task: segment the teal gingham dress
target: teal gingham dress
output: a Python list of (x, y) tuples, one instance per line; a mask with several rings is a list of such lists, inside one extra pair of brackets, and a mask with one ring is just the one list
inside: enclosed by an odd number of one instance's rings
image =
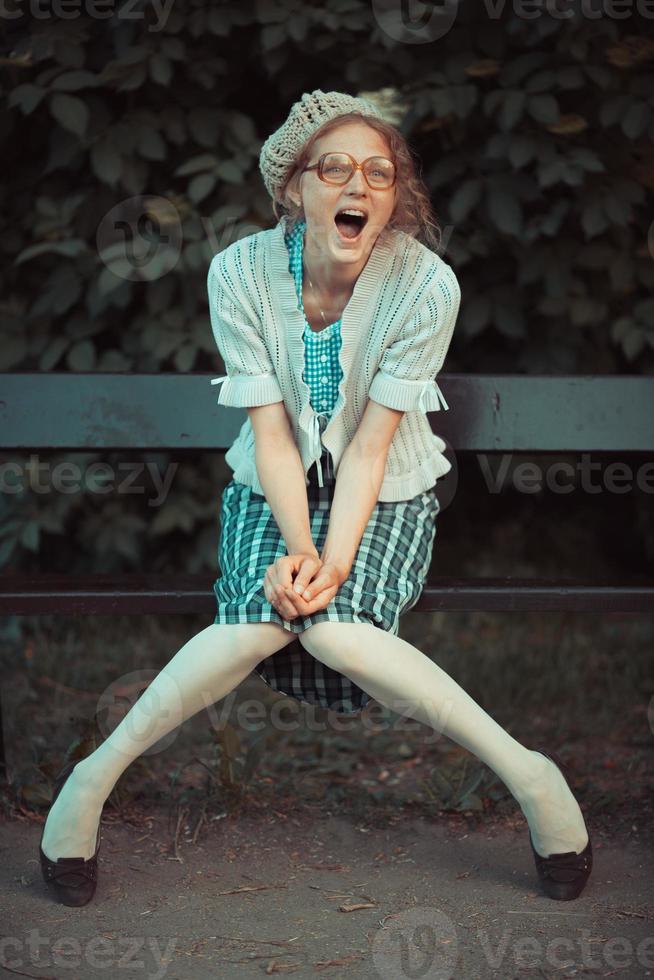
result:
[[(215, 623), (275, 622), (297, 635), (314, 623), (324, 621), (368, 623), (398, 635), (400, 615), (416, 605), (429, 572), (439, 507), (434, 487), (408, 500), (376, 503), (365, 530), (348, 578), (325, 609), (286, 621), (266, 599), (262, 582), (268, 566), (288, 552), (266, 498), (232, 478), (223, 491), (218, 556), (221, 573), (213, 585), (217, 603)], [(256, 665), (255, 671), (272, 689), (306, 703), (349, 714), (363, 710), (371, 697), (344, 675), (316, 660), (296, 639)], [(342, 373), (339, 357), (342, 338), (340, 319), (319, 332), (314, 332), (306, 321), (304, 334), (305, 350), (304, 379), (310, 388), (312, 407), (318, 416), (320, 432), (324, 431), (336, 401)], [(316, 463), (309, 468), (307, 493), (312, 537), (319, 554), (326, 538), (335, 483), (331, 454), (325, 448), (321, 460), (324, 487), (318, 485)], [(303, 220), (286, 234), (290, 270), (296, 282), (298, 306), (302, 310), (303, 244), (306, 225)]]

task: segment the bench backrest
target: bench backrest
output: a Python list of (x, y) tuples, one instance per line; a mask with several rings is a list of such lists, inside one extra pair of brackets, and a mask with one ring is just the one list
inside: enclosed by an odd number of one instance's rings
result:
[[(245, 411), (218, 405), (210, 374), (198, 373), (14, 373), (0, 375), (0, 448), (20, 450), (49, 449), (152, 449), (226, 449), (232, 444), (247, 416)], [(654, 451), (654, 376), (553, 376), (440, 374), (438, 380), (451, 410), (428, 413), (432, 429), (458, 452), (492, 451), (557, 452), (580, 451), (645, 453)]]

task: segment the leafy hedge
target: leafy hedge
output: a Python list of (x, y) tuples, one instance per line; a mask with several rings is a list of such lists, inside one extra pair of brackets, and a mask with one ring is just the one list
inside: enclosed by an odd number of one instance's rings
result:
[[(445, 255), (459, 275), (464, 301), (446, 369), (472, 372), (583, 373), (651, 372), (654, 361), (654, 229), (647, 199), (654, 187), (654, 106), (652, 21), (631, 12), (625, 17), (521, 15), (521, 5), (460, 2), (450, 29), (424, 44), (433, 23), (388, 30), (397, 2), (333, 0), (314, 6), (295, 0), (177, 1), (163, 19), (150, 6), (96, 20), (82, 4), (77, 18), (6, 19), (1, 116), (4, 153), (2, 231), (0, 371), (221, 371), (211, 331), (204, 286), (211, 255), (234, 240), (275, 222), (258, 169), (259, 146), (305, 89), (338, 89), (378, 98), (418, 152), (443, 231)], [(155, 519), (139, 502), (59, 495), (2, 497), (0, 566), (83, 568), (214, 568), (218, 495), (230, 472), (223, 459), (207, 453), (198, 468), (181, 465), (171, 493)], [(107, 218), (132, 219), (137, 210), (142, 264), (127, 262), (123, 240)], [(145, 261), (160, 235), (175, 246)]]

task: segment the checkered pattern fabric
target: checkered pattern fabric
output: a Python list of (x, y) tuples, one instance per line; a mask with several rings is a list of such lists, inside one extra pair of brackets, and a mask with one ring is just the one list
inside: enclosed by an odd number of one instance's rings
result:
[[(407, 500), (376, 503), (362, 538), (349, 575), (327, 608), (306, 617), (285, 620), (270, 604), (264, 596), (263, 580), (267, 567), (288, 552), (267, 500), (249, 487), (232, 479), (227, 485), (222, 495), (219, 558), (221, 576), (213, 583), (217, 602), (215, 623), (278, 622), (288, 631), (299, 634), (318, 621), (364, 622), (398, 635), (400, 616), (419, 600), (429, 571), (439, 506), (434, 487)], [(295, 640), (258, 664), (255, 671), (271, 688), (307, 704), (318, 705), (345, 714), (358, 712), (368, 704), (369, 696), (345, 676), (321, 663)], [(305, 379), (310, 386), (312, 406), (326, 424), (336, 399), (341, 372), (338, 356), (340, 345), (340, 320), (315, 333), (307, 323), (305, 331)], [(319, 552), (326, 538), (335, 484), (330, 456), (326, 448), (323, 454), (324, 487), (318, 487), (315, 463), (310, 470), (307, 490), (312, 538)], [(289, 267), (296, 281), (299, 305), (302, 309), (302, 255), (304, 222), (286, 237), (289, 254)]]
[[(342, 337), (340, 333), (341, 320), (340, 319), (317, 332), (312, 330), (307, 322), (304, 334), (305, 348), (305, 368), (303, 376), (311, 391), (311, 404), (317, 414), (328, 421), (338, 396), (338, 389), (342, 374), (339, 358)], [(289, 268), (294, 277), (299, 300), (298, 307), (304, 312), (302, 296), (303, 268), (303, 240), (307, 222), (302, 220), (285, 236), (290, 255)]]

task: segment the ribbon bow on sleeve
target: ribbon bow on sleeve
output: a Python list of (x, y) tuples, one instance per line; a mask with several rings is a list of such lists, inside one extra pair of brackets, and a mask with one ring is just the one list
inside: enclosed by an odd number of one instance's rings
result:
[(425, 383), (419, 399), (419, 409), (424, 412), (437, 411), (441, 409), (441, 403), (444, 409), (449, 410), (449, 407), (439, 386), (435, 380)]

